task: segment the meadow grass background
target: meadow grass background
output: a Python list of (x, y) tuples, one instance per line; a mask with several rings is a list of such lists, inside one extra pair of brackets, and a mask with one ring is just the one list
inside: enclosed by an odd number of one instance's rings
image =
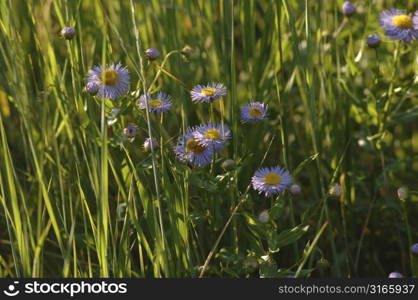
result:
[[(375, 31), (384, 36), (378, 24), (379, 11), (396, 7), (412, 12), (418, 8), (416, 0), (356, 1), (358, 13), (347, 20), (341, 12), (342, 1), (238, 0), (209, 1), (15, 0), (2, 0), (0, 4), (0, 200), (0, 276), (53, 277), (196, 277), (200, 275), (216, 277), (386, 277), (389, 272), (397, 270), (408, 276), (418, 276), (418, 260), (409, 253), (410, 244), (418, 241), (418, 206), (417, 187), (418, 155), (417, 42), (409, 44), (389, 41), (387, 37), (376, 51), (367, 47), (364, 39)], [(234, 137), (209, 167), (192, 168), (178, 161), (171, 150), (186, 127), (210, 121), (224, 122), (231, 127)], [(115, 101), (103, 101), (83, 91), (88, 70), (97, 64), (114, 62), (127, 65), (131, 74), (131, 86), (128, 95)], [(287, 192), (279, 197), (266, 198), (247, 188), (254, 173), (260, 166), (278, 165), (287, 167), (303, 190), (297, 197)], [(136, 98), (145, 90), (164, 91), (173, 97), (173, 109), (161, 117), (135, 109)], [(223, 82), (228, 90), (227, 97), (212, 104), (192, 104), (189, 91), (195, 84), (214, 82)], [(239, 107), (253, 100), (269, 105), (268, 121), (250, 125), (239, 122)], [(150, 132), (163, 146), (152, 153), (144, 151), (141, 145)], [(123, 139), (123, 127), (135, 123), (140, 131), (133, 141)], [(163, 55), (154, 62), (147, 62), (143, 52), (150, 47), (158, 48)], [(70, 42), (57, 34), (65, 26), (75, 27), (77, 34)], [(116, 123), (110, 126), (105, 118), (114, 106), (122, 110)], [(411, 191), (406, 200), (399, 201), (395, 190), (406, 185)], [(337, 183), (342, 187), (341, 197), (330, 196), (329, 187)], [(256, 216), (266, 208), (271, 216), (268, 223), (261, 223)], [(236, 168), (225, 170), (220, 164), (227, 158), (236, 160)], [(191, 58), (179, 52), (187, 44), (195, 50)]]

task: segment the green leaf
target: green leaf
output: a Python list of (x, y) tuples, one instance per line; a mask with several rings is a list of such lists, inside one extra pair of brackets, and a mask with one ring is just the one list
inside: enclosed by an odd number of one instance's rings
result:
[(299, 239), (308, 231), (309, 227), (309, 225), (304, 226), (300, 225), (299, 225), (291, 229), (281, 232), (280, 234), (274, 233), (272, 235), (268, 240), (269, 250), (272, 253), (279, 252), (280, 248), (292, 243), (296, 242)]
[(319, 153), (316, 153), (307, 158), (300, 163), (292, 174), (293, 177), (295, 177), (304, 169), (306, 165), (312, 161), (314, 161), (319, 155)]

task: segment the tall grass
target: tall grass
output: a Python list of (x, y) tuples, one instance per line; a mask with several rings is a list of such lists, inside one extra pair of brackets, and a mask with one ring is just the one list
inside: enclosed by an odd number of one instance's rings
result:
[[(6, 0), (0, 2), (0, 196), (1, 203), (0, 275), (4, 277), (205, 277), (286, 277), (366, 277), (385, 276), (394, 269), (410, 276), (418, 276), (418, 261), (409, 251), (410, 245), (418, 240), (417, 182), (418, 158), (417, 42), (409, 44), (390, 41), (387, 37), (376, 51), (365, 46), (365, 38), (372, 33), (383, 33), (378, 24), (379, 11), (394, 7), (411, 11), (418, 8), (413, 0), (391, 1), (360, 1), (357, 15), (347, 19), (341, 12), (342, 1), (234, 0), (204, 1), (156, 1)], [(173, 150), (177, 138), (187, 127), (210, 121), (229, 125), (234, 137), (209, 167), (189, 167), (175, 158)], [(126, 97), (111, 101), (89, 95), (83, 90), (88, 70), (95, 65), (120, 62), (129, 67), (132, 87)], [(278, 164), (288, 169), (302, 189), (302, 195), (285, 194), (269, 198), (257, 194), (249, 185), (251, 177), (260, 166), (272, 166)], [(160, 117), (146, 110), (137, 110), (135, 103), (140, 94), (162, 90), (173, 96), (173, 109)], [(192, 104), (189, 93), (195, 84), (214, 82), (223, 82), (229, 90), (227, 96), (212, 104)], [(269, 105), (269, 120), (255, 124), (241, 124), (239, 107), (252, 100), (261, 101)], [(73, 40), (66, 41), (57, 34), (63, 26), (75, 26), (77, 33)], [(144, 151), (142, 144), (146, 137), (157, 137), (161, 147), (150, 152)], [(140, 132), (132, 141), (123, 137), (123, 127), (136, 123)], [(163, 56), (152, 62), (145, 58), (145, 49), (157, 47)], [(399, 186), (408, 186), (411, 192), (403, 202), (397, 198), (396, 191)], [(328, 190), (337, 183), (342, 187), (341, 197), (332, 196)], [(233, 169), (224, 169), (220, 164), (228, 157), (237, 163)], [(259, 222), (257, 215), (267, 209), (271, 218), (267, 223)], [(120, 109), (116, 122), (109, 122), (112, 108)], [(186, 44), (194, 49), (193, 56), (181, 51)]]

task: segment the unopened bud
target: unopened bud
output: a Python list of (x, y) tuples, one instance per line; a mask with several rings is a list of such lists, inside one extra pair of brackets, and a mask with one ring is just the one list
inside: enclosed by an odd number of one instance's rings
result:
[(63, 37), (68, 40), (71, 40), (74, 36), (76, 32), (74, 28), (70, 27), (64, 27), (61, 31), (60, 33), (62, 37)]
[(154, 48), (150, 48), (148, 49), (147, 49), (145, 53), (147, 58), (150, 60), (154, 60), (158, 58), (160, 55), (160, 51), (158, 49)]

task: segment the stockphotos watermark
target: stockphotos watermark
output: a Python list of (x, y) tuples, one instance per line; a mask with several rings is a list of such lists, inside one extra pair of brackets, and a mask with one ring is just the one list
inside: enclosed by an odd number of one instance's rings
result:
[(104, 281), (92, 283), (83, 281), (79, 282), (64, 283), (53, 282), (51, 283), (35, 281), (27, 282), (23, 284), (19, 284), (19, 281), (15, 281), (6, 288), (3, 292), (5, 296), (13, 297), (22, 294), (30, 295), (33, 294), (53, 294), (68, 295), (73, 298), (75, 295), (96, 294), (126, 294), (128, 290), (127, 287), (127, 283), (108, 283)]

